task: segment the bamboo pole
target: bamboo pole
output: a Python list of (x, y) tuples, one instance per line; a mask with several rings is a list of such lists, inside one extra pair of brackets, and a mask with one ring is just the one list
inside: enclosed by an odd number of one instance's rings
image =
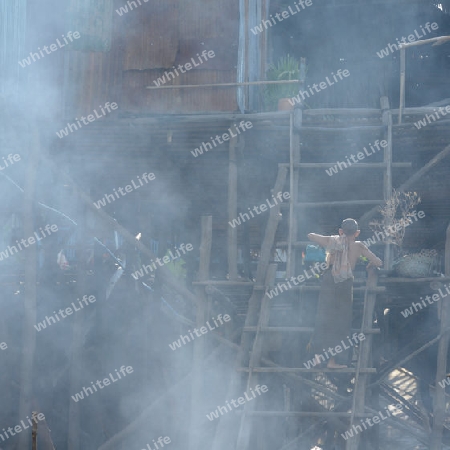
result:
[[(23, 336), (22, 345), (22, 356), (20, 372), (20, 387), (19, 410), (19, 417), (23, 418), (30, 414), (33, 384), (33, 363), (35, 355), (36, 345), (36, 331), (34, 327), (36, 323), (36, 298), (37, 290), (36, 286), (37, 276), (37, 249), (36, 245), (30, 245), (28, 249), (22, 250), (26, 258), (25, 267), (24, 300)], [(27, 238), (34, 235), (34, 219), (35, 185), (40, 147), (40, 135), (38, 127), (36, 125), (31, 132), (31, 142), (24, 188), (24, 237)], [(29, 436), (25, 433), (20, 433), (18, 447), (22, 449), (29, 446)]]

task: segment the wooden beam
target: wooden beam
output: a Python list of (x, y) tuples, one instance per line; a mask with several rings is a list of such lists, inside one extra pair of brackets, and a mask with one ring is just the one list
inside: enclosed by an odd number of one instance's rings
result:
[[(31, 414), (31, 407), (33, 383), (33, 372), (36, 344), (36, 331), (34, 327), (36, 323), (37, 267), (37, 245), (32, 245), (28, 248), (23, 250), (25, 256), (24, 279), (24, 306), (22, 328), (22, 354), (19, 378), (20, 382), (19, 405), (19, 417), (23, 418)], [(29, 147), (29, 157), (26, 172), (24, 190), (23, 211), (24, 219), (24, 236), (29, 237), (33, 236), (35, 231), (34, 222), (35, 188), (37, 174), (38, 160), (41, 149), (41, 136), (37, 125), (32, 129), (31, 136), (31, 141)], [(28, 433), (21, 433), (19, 437), (18, 448), (29, 448), (29, 437)]]

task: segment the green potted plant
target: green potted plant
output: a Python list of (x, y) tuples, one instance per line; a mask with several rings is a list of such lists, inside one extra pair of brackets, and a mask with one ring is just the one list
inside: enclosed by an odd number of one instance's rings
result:
[[(289, 55), (280, 58), (276, 64), (271, 64), (268, 69), (266, 75), (268, 81), (279, 81), (300, 80), (300, 82), (304, 82), (306, 71), (305, 58), (301, 58), (300, 61)], [(299, 83), (286, 83), (284, 84), (273, 84), (267, 85), (264, 95), (265, 99), (265, 105), (268, 110), (292, 110), (293, 106), (288, 100), (297, 95), (299, 91)]]

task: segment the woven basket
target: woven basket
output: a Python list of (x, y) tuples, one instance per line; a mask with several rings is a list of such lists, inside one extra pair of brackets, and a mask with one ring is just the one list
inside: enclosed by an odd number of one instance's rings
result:
[(434, 250), (423, 250), (419, 253), (407, 255), (394, 262), (393, 268), (398, 276), (415, 278), (428, 277), (433, 275), (433, 270), (436, 266), (438, 262), (437, 252)]

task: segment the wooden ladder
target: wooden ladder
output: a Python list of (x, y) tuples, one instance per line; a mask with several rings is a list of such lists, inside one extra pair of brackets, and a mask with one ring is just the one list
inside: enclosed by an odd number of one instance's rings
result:
[[(384, 287), (377, 287), (377, 270), (370, 270), (366, 286), (353, 288), (355, 292), (364, 291), (364, 306), (361, 329), (357, 330), (367, 337), (359, 343), (359, 356), (356, 368), (334, 369), (290, 367), (282, 367), (268, 363), (263, 357), (264, 341), (268, 333), (312, 333), (314, 327), (269, 327), (271, 300), (267, 294), (268, 290), (274, 283), (277, 264), (270, 264), (270, 257), (275, 247), (287, 247), (287, 256), (286, 279), (296, 275), (296, 262), (299, 251), (309, 243), (298, 241), (298, 216), (297, 212), (299, 208), (324, 208), (332, 206), (360, 205), (365, 206), (383, 203), (390, 198), (392, 191), (392, 167), (410, 167), (409, 163), (392, 163), (392, 117), (386, 98), (381, 98), (382, 124), (379, 128), (388, 144), (384, 152), (383, 163), (358, 163), (358, 167), (377, 169), (384, 169), (383, 186), (384, 200), (352, 200), (309, 203), (298, 203), (299, 173), (301, 169), (322, 169), (330, 167), (333, 163), (300, 163), (300, 134), (302, 127), (302, 112), (299, 108), (290, 114), (290, 163), (280, 164), (274, 190), (274, 195), (282, 191), (289, 169), (290, 200), (288, 205), (281, 204), (271, 209), (261, 251), (253, 293), (249, 301), (249, 305), (236, 362), (236, 370), (231, 383), (229, 394), (230, 398), (238, 393), (241, 372), (248, 373), (246, 387), (247, 391), (258, 383), (260, 373), (276, 373), (281, 376), (297, 376), (300, 382), (307, 382), (301, 377), (308, 373), (346, 373), (355, 375), (351, 412), (339, 411), (266, 411), (256, 410), (257, 401), (246, 402), (239, 423), (231, 415), (222, 417), (217, 428), (213, 450), (221, 450), (225, 448), (224, 444), (238, 427), (236, 450), (249, 450), (255, 446), (251, 442), (251, 418), (255, 416), (266, 417), (295, 417), (348, 418), (350, 431), (356, 420), (374, 415), (366, 412), (366, 390), (370, 374), (377, 371), (370, 367), (373, 334), (380, 331), (372, 328), (377, 293), (384, 291)], [(289, 206), (288, 241), (275, 243), (275, 235), (280, 217), (280, 209)], [(346, 450), (358, 450), (360, 435), (356, 435), (346, 441)], [(291, 289), (298, 289), (300, 293), (319, 290), (320, 286), (296, 286)], [(386, 244), (385, 257), (389, 266), (391, 257), (389, 244)]]

